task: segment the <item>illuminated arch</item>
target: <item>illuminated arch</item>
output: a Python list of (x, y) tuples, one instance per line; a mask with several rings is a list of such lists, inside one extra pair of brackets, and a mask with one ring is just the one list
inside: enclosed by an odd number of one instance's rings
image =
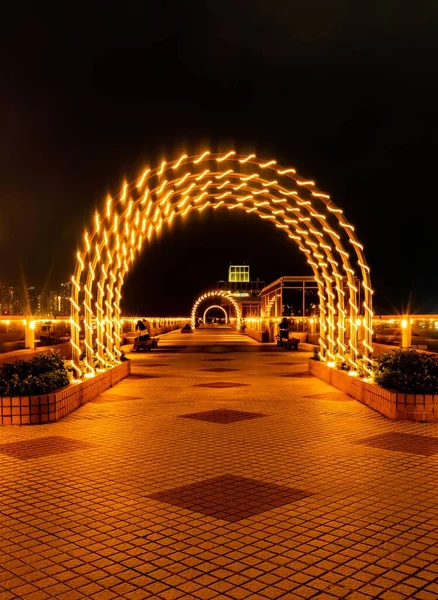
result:
[(203, 317), (203, 323), (206, 324), (206, 316), (209, 311), (214, 308), (222, 310), (224, 314), (225, 318), (225, 322), (227, 325), (228, 321), (228, 316), (226, 310), (222, 307), (224, 306), (214, 304), (208, 307), (207, 308), (204, 312)]
[(276, 293), (269, 301), (267, 304), (266, 309), (266, 310), (263, 316), (266, 318), (270, 318), (272, 308), (277, 298), (281, 296), (281, 294), (280, 293)]
[[(93, 319), (96, 319), (97, 350), (96, 355), (99, 366), (104, 368), (120, 359), (121, 329), (120, 298), (124, 280), (143, 245), (177, 217), (183, 217), (194, 210), (217, 209), (221, 207), (253, 213), (283, 230), (305, 255), (317, 282), (320, 312), (320, 357), (331, 366), (338, 357), (356, 367), (359, 352), (357, 318), (362, 317), (364, 325), (363, 353), (366, 371), (370, 371), (372, 347), (372, 293), (369, 268), (361, 245), (350, 224), (328, 195), (317, 189), (315, 182), (300, 177), (293, 168), (280, 168), (274, 160), (261, 160), (253, 154), (245, 156), (232, 151), (222, 154), (206, 152), (195, 156), (183, 155), (171, 162), (164, 161), (156, 168), (146, 169), (136, 181), (124, 184), (121, 191), (114, 199), (109, 197), (104, 210), (96, 213), (90, 231), (85, 231), (82, 248), (77, 252), (76, 270), (72, 278), (72, 362), (79, 373), (93, 376)], [(84, 370), (80, 365), (80, 315), (84, 316), (85, 350)], [(363, 312), (359, 310), (358, 299), (359, 292), (358, 281), (364, 292)], [(83, 306), (78, 305), (81, 289), (85, 292)], [(351, 258), (347, 248), (352, 250)]]
[[(194, 329), (196, 323), (197, 313), (198, 308), (201, 302), (207, 299), (214, 297), (220, 297), (225, 299), (229, 301), (233, 306), (235, 311), (236, 317), (236, 326), (238, 330), (241, 328), (242, 323), (242, 319), (241, 308), (239, 304), (229, 292), (221, 290), (212, 290), (201, 295), (195, 302), (192, 308), (191, 315), (191, 325)], [(223, 308), (220, 305), (219, 308)], [(204, 315), (205, 318), (205, 312)]]

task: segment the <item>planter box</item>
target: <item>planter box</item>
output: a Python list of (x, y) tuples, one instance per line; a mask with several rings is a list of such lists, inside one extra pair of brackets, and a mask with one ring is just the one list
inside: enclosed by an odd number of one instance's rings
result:
[(38, 354), (51, 350), (55, 350), (59, 351), (63, 359), (71, 359), (71, 342), (66, 342), (50, 346), (43, 346), (32, 349), (23, 349), (2, 353), (0, 356), (0, 364), (15, 362), (21, 360), (30, 361)]
[(0, 425), (14, 425), (37, 424), (55, 422), (74, 411), (114, 385), (129, 374), (131, 369), (130, 361), (128, 360), (105, 371), (97, 374), (92, 378), (88, 378), (76, 383), (71, 384), (47, 395), (18, 397), (0, 397)]
[(346, 372), (329, 367), (323, 362), (309, 360), (309, 371), (315, 376), (366, 405), (391, 419), (427, 422), (438, 421), (438, 395), (408, 394), (390, 391), (374, 383), (366, 382), (357, 377), (351, 376)]

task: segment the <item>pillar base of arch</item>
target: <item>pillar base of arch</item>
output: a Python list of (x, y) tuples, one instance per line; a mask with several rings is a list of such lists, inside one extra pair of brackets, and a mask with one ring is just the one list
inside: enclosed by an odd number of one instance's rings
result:
[(438, 395), (408, 394), (388, 390), (374, 383), (364, 381), (356, 376), (351, 376), (346, 372), (327, 366), (325, 363), (309, 359), (309, 371), (315, 376), (390, 419), (424, 422), (438, 422)]
[(55, 422), (61, 419), (93, 399), (113, 386), (119, 381), (130, 374), (132, 363), (128, 360), (97, 374), (93, 377), (85, 379), (77, 383), (73, 383), (57, 391), (44, 395), (12, 397), (0, 397), (0, 425), (20, 425), (39, 424)]

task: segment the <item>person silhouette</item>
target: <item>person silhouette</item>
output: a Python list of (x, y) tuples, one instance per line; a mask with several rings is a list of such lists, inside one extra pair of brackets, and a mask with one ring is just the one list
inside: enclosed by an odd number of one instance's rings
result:
[(279, 325), (280, 335), (280, 341), (283, 340), (287, 340), (288, 338), (288, 332), (289, 326), (288, 321), (286, 317), (283, 317), (283, 318)]
[(139, 334), (137, 338), (135, 338), (136, 341), (140, 341), (138, 340), (144, 335), (146, 331), (146, 327), (142, 320), (138, 320), (136, 325), (135, 330)]

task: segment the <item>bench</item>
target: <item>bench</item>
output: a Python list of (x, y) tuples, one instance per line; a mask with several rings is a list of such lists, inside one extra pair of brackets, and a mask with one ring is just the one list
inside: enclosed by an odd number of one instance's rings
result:
[(277, 342), (277, 346), (283, 347), (286, 351), (293, 349), (298, 350), (298, 344), (300, 343), (300, 339), (292, 336), (287, 338), (281, 338), (279, 334), (276, 337)]
[(158, 340), (159, 340), (158, 336), (151, 336), (147, 339), (144, 339), (134, 340), (134, 344), (132, 350), (133, 351), (149, 351), (153, 348), (156, 348), (158, 345)]

